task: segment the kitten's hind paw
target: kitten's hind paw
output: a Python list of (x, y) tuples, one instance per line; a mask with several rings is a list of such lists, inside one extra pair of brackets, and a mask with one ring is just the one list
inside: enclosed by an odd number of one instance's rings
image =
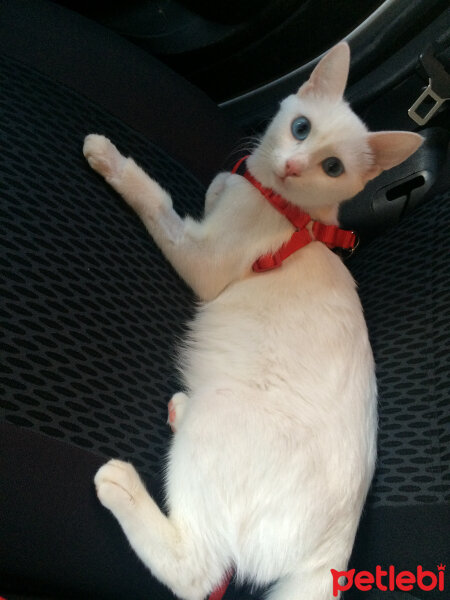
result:
[(172, 399), (168, 403), (168, 423), (174, 433), (176, 432), (178, 428), (184, 412), (186, 406), (186, 402), (188, 398), (186, 394), (180, 392), (173, 395)]
[(134, 467), (129, 463), (113, 459), (108, 462), (99, 469), (94, 478), (98, 498), (103, 505), (115, 514), (119, 511), (124, 509), (126, 510), (134, 506), (142, 493), (145, 489)]
[(99, 173), (108, 181), (119, 178), (122, 172), (125, 163), (127, 159), (123, 157), (111, 141), (104, 136), (96, 134), (91, 134), (86, 136), (83, 147), (83, 153), (92, 169)]

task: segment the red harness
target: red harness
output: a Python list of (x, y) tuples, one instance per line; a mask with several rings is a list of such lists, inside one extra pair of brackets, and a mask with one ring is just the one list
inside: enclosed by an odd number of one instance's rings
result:
[[(295, 252), (314, 240), (322, 242), (330, 248), (338, 247), (351, 250), (355, 249), (356, 241), (356, 236), (354, 232), (342, 229), (333, 225), (325, 225), (317, 221), (313, 221), (309, 215), (298, 207), (292, 204), (271, 189), (265, 187), (247, 170), (242, 174), (270, 203), (276, 210), (282, 214), (291, 222), (295, 229), (290, 239), (281, 246), (275, 253), (264, 255), (255, 261), (252, 267), (253, 271), (261, 273), (281, 266), (283, 261)], [(231, 172), (236, 173), (241, 165), (249, 156), (245, 156), (237, 162)], [(313, 238), (305, 227), (312, 221)]]

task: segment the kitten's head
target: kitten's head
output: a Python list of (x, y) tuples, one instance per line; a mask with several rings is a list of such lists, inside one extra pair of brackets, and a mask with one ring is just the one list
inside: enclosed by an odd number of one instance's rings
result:
[(338, 204), (352, 197), (362, 190), (366, 183), (381, 172), (402, 162), (418, 148), (424, 139), (420, 135), (408, 132), (381, 132), (371, 133), (343, 99), (349, 69), (350, 51), (347, 43), (342, 42), (329, 51), (316, 66), (309, 80), (302, 85), (296, 94), (286, 98), (256, 149), (247, 161), (250, 172), (265, 186), (273, 189), (292, 202), (312, 213), (322, 213), (325, 221), (336, 222)]

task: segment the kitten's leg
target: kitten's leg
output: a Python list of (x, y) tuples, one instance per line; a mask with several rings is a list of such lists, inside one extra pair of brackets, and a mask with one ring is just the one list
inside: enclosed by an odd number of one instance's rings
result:
[(188, 399), (187, 395), (181, 392), (174, 394), (168, 405), (168, 423), (174, 433), (179, 429), (180, 423), (186, 408), (186, 402)]
[(208, 545), (205, 536), (195, 535), (187, 522), (177, 523), (170, 517), (165, 516), (148, 493), (134, 468), (131, 464), (116, 460), (111, 460), (100, 468), (94, 479), (99, 499), (116, 517), (134, 551), (157, 578), (169, 587), (176, 595), (185, 600), (201, 600), (222, 581), (226, 567)]
[(86, 136), (83, 151), (91, 167), (102, 175), (106, 180), (126, 201), (137, 213), (159, 247), (175, 269), (200, 298), (207, 300), (214, 298), (231, 280), (229, 269), (223, 264), (218, 269), (218, 259), (214, 252), (214, 240), (209, 240), (204, 225), (189, 218), (181, 219), (173, 209), (170, 195), (164, 190), (131, 159), (123, 157), (112, 143), (103, 136), (93, 134)]
[(224, 189), (226, 181), (230, 176), (230, 174), (226, 172), (218, 174), (213, 180), (210, 185), (206, 193), (205, 202), (205, 215), (207, 215), (211, 212)]

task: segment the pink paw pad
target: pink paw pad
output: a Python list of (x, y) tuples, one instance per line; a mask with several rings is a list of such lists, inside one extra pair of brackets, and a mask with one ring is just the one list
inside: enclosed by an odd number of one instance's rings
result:
[(168, 404), (168, 421), (167, 421), (173, 432), (175, 432), (175, 428), (174, 424), (176, 419), (176, 409), (173, 400), (170, 400)]

